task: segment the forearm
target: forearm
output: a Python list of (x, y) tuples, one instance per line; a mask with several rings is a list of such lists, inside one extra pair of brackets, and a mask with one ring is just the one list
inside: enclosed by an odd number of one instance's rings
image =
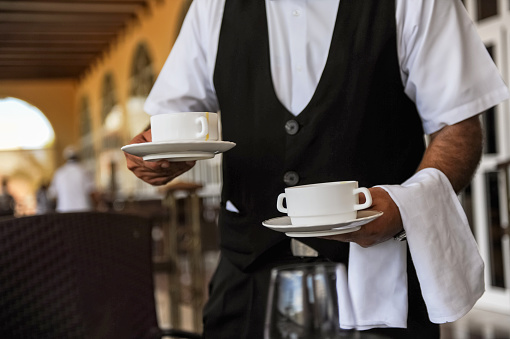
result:
[(419, 166), (418, 170), (429, 167), (437, 168), (447, 176), (457, 194), (469, 184), (481, 158), (483, 141), (482, 130), (479, 117), (475, 116), (453, 125), (445, 127), (439, 131), (431, 135), (431, 141)]
[[(455, 191), (459, 192), (469, 183), (481, 157), (482, 149), (482, 132), (478, 116), (474, 117), (454, 125), (445, 127), (431, 136), (431, 141), (419, 166), (418, 170), (430, 167), (439, 169), (447, 176)], [(403, 225), (399, 209), (388, 193), (380, 187), (370, 187), (373, 203), (371, 209), (385, 212), (381, 217), (363, 226), (359, 231), (327, 237), (333, 240), (354, 242), (363, 247), (369, 247), (390, 239), (402, 229)]]

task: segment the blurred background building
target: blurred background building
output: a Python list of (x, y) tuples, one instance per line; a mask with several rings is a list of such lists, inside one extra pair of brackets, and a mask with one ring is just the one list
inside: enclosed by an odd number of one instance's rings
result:
[[(0, 0), (0, 178), (8, 178), (8, 189), (16, 202), (15, 216), (35, 214), (37, 206), (36, 193), (40, 187), (49, 183), (55, 170), (63, 163), (62, 152), (67, 145), (75, 145), (80, 149), (83, 164), (93, 173), (102, 200), (101, 208), (121, 211), (138, 206), (160, 207), (165, 193), (139, 180), (126, 169), (124, 156), (120, 148), (149, 124), (149, 117), (143, 110), (143, 104), (178, 34), (191, 0), (112, 0), (96, 1), (36, 0), (18, 1)], [(477, 307), (510, 315), (510, 249), (508, 176), (510, 155), (510, 107), (507, 101), (483, 114), (483, 121), (486, 137), (483, 159), (471, 186), (462, 194), (461, 198), (486, 264), (487, 291)], [(510, 0), (463, 0), (465, 5), (490, 53), (498, 66), (506, 82), (510, 84)], [(221, 188), (221, 155), (210, 160), (198, 162), (196, 167), (178, 180), (199, 184), (204, 214), (213, 222)], [(144, 213), (152, 213), (153, 209), (143, 208)]]

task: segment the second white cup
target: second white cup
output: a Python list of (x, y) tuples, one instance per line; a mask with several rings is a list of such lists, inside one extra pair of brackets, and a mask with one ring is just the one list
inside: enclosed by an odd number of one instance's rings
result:
[(152, 142), (187, 141), (214, 141), (218, 140), (218, 117), (217, 113), (203, 112), (180, 112), (176, 113), (172, 113), (160, 114), (151, 116), (151, 126)]
[[(281, 193), (278, 197), (277, 202), (277, 207), (278, 211), (288, 214), (291, 220), (292, 225), (305, 226), (336, 224), (356, 219), (357, 211), (370, 207), (372, 204), (372, 196), (367, 188), (358, 188), (358, 181), (341, 181), (297, 186), (285, 188), (285, 193)], [(366, 200), (364, 204), (359, 204), (359, 193), (364, 194)], [(284, 201), (286, 201), (286, 207), (284, 207)]]

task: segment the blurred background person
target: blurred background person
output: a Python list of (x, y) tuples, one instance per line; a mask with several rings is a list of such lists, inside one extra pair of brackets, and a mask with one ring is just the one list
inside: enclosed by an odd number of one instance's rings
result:
[(56, 212), (63, 212), (89, 211), (94, 209), (94, 203), (96, 195), (96, 190), (93, 178), (87, 170), (81, 165), (79, 155), (76, 149), (72, 146), (69, 146), (64, 149), (63, 155), (67, 162), (56, 171), (48, 191), (50, 199), (56, 199)]
[(42, 182), (38, 189), (36, 193), (36, 201), (37, 205), (36, 210), (36, 214), (45, 214), (54, 211), (54, 199), (51, 198), (48, 191), (49, 187), (48, 183), (46, 182)]
[(4, 177), (5, 178), (2, 178), (0, 198), (0, 217), (9, 216), (13, 216), (15, 211), (15, 200), (11, 194), (10, 193), (8, 187), (8, 178)]

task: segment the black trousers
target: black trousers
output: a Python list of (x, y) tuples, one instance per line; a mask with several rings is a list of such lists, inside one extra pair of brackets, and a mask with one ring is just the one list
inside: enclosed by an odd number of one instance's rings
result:
[[(229, 262), (225, 257), (221, 257), (219, 264), (209, 286), (209, 299), (204, 309), (204, 339), (262, 339), (271, 269), (275, 267), (289, 264), (309, 262), (321, 262), (328, 261), (325, 257), (309, 258), (303, 258), (295, 257), (291, 254), (290, 249), (280, 248), (267, 254), (263, 264), (257, 265), (247, 272), (243, 272)], [(439, 326), (429, 321), (426, 308), (421, 297), (421, 293), (414, 269), (410, 271), (408, 267), (409, 301), (408, 329), (375, 329), (362, 332), (380, 334), (388, 338), (417, 339), (430, 339), (439, 338)]]

